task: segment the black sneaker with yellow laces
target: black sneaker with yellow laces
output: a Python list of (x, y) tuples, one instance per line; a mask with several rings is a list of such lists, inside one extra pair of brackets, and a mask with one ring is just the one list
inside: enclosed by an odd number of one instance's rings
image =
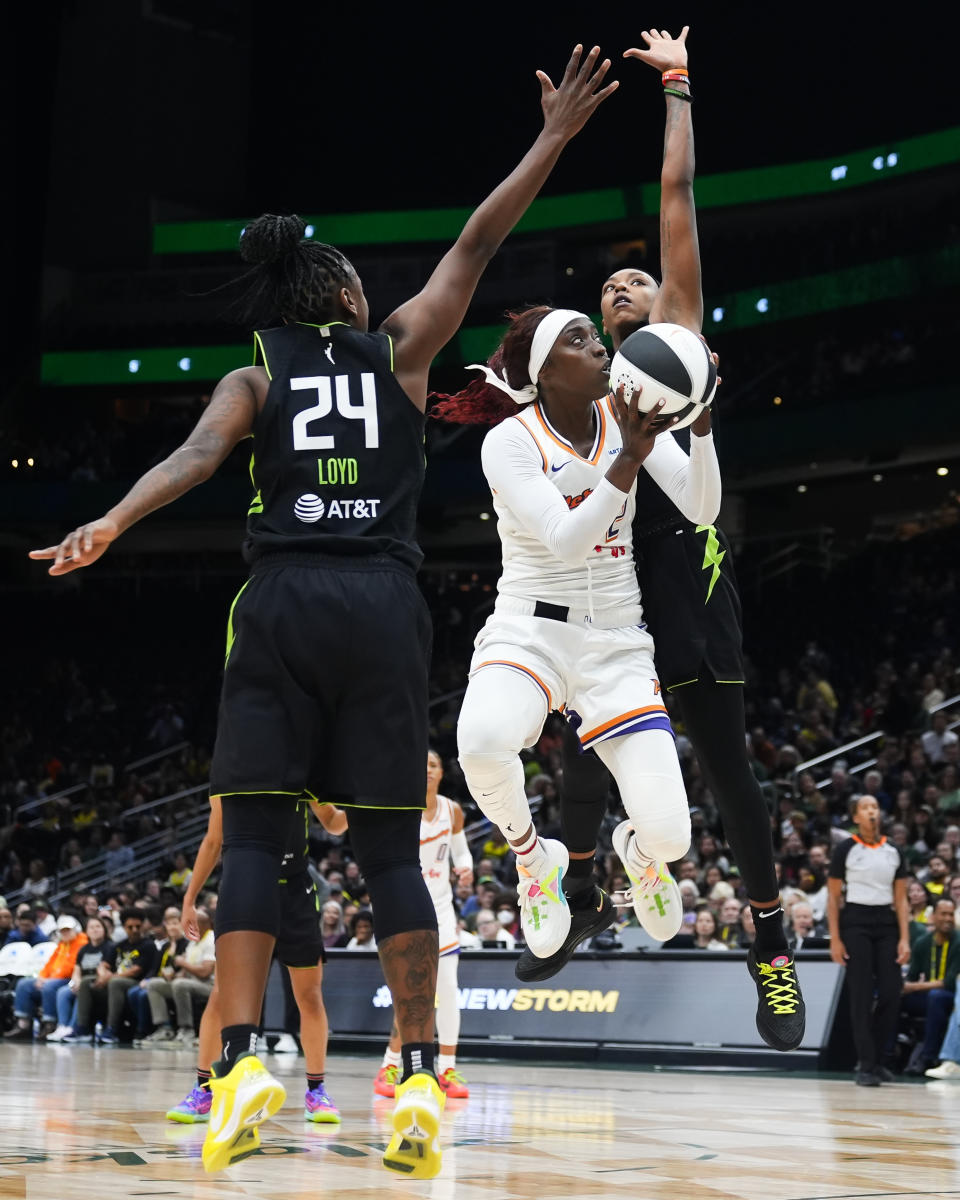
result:
[(586, 891), (580, 896), (570, 898), (571, 926), (568, 934), (560, 949), (544, 959), (533, 955), (529, 949), (524, 950), (516, 964), (515, 971), (517, 978), (524, 982), (542, 981), (555, 975), (568, 963), (578, 945), (606, 929), (616, 921), (617, 913), (607, 893), (597, 885), (590, 891)]
[(750, 946), (747, 956), (747, 966), (757, 988), (758, 998), (756, 1025), (760, 1036), (767, 1045), (779, 1051), (789, 1051), (797, 1048), (802, 1040), (805, 1028), (805, 1007), (793, 959), (787, 951), (776, 952), (767, 959), (758, 957), (755, 947)]

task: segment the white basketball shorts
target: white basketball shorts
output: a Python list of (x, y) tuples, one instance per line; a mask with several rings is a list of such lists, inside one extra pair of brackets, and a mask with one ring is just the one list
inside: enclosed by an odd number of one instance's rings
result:
[(654, 665), (652, 636), (642, 627), (634, 625), (607, 629), (532, 616), (494, 613), (477, 636), (469, 674), (496, 665), (526, 676), (542, 691), (545, 717), (553, 709), (566, 715), (585, 749), (607, 739), (650, 728), (672, 730)]

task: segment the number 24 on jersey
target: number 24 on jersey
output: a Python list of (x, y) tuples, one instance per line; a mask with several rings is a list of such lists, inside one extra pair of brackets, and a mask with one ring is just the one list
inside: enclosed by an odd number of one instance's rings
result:
[(367, 449), (379, 449), (379, 432), (375, 375), (368, 371), (360, 375), (361, 401), (355, 404), (350, 397), (350, 376), (346, 375), (290, 378), (291, 390), (315, 390), (318, 394), (318, 403), (295, 414), (292, 424), (294, 450), (334, 450), (336, 438), (331, 434), (309, 433), (309, 427), (331, 415), (335, 404), (337, 412), (344, 418), (364, 421), (365, 445)]

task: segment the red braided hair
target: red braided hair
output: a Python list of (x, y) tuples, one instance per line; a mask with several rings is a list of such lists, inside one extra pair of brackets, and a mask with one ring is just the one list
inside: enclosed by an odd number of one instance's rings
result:
[[(474, 378), (463, 390), (455, 394), (431, 393), (438, 401), (429, 412), (429, 417), (450, 423), (495, 425), (520, 411), (520, 406), (505, 392), (487, 382), (485, 377)], [(551, 310), (549, 306), (539, 305), (506, 314), (510, 323), (499, 345), (488, 360), (488, 366), (505, 378), (511, 387), (518, 389), (530, 384), (528, 369), (530, 350), (536, 328)]]

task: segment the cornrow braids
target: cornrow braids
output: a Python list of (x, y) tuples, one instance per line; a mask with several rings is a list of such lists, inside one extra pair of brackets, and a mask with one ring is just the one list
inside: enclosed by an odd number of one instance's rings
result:
[(232, 306), (238, 319), (249, 328), (265, 327), (280, 318), (297, 321), (322, 323), (336, 317), (335, 298), (340, 289), (357, 279), (356, 272), (347, 258), (334, 246), (303, 239), (305, 225), (299, 217), (264, 214), (246, 226), (241, 235), (240, 252), (242, 259), (254, 265), (236, 282), (243, 290)]
[[(505, 392), (487, 382), (485, 377), (479, 377), (455, 394), (431, 393), (438, 401), (429, 412), (429, 417), (453, 424), (475, 424), (496, 425), (520, 411), (520, 406)], [(530, 383), (528, 368), (531, 345), (536, 328), (551, 310), (549, 306), (537, 305), (506, 314), (510, 323), (498, 347), (487, 361), (487, 365), (504, 377), (512, 388), (522, 388)]]

